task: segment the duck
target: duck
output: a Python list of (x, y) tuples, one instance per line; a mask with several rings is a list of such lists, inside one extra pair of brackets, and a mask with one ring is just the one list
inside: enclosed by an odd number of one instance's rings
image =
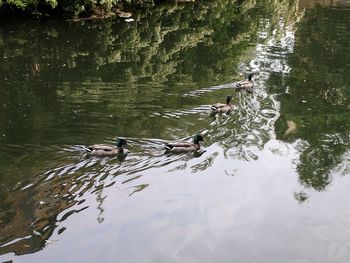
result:
[(86, 147), (85, 148), (85, 149), (89, 155), (100, 156), (114, 156), (118, 155), (119, 156), (123, 156), (125, 155), (123, 147), (123, 145), (126, 145), (126, 141), (127, 140), (118, 138), (116, 142), (116, 146), (118, 147), (115, 147), (111, 145), (100, 144), (96, 144)]
[(228, 113), (233, 109), (233, 105), (231, 103), (232, 96), (227, 96), (226, 99), (226, 104), (222, 103), (218, 103), (211, 105), (210, 109), (212, 114), (223, 113)]
[(200, 141), (204, 141), (203, 137), (200, 135), (195, 135), (193, 139), (193, 143), (187, 142), (173, 142), (165, 144), (165, 152), (168, 153), (178, 153), (195, 152), (199, 150), (201, 146), (199, 143)]
[(252, 79), (253, 75), (251, 72), (248, 76), (248, 79), (242, 80), (235, 84), (235, 88), (238, 90), (240, 90), (244, 89), (248, 91), (250, 93), (254, 92), (253, 91), (253, 84)]

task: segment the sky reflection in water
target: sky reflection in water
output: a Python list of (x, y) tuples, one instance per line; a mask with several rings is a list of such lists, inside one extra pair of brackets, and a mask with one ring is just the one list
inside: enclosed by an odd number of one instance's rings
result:
[[(341, 62), (334, 67), (333, 58), (344, 56), (350, 37), (344, 30), (350, 10), (346, 8), (313, 6), (302, 12), (303, 2), (293, 7), (281, 3), (278, 10), (268, 0), (254, 4), (247, 1), (238, 8), (235, 2), (224, 1), (204, 5), (192, 4), (174, 9), (170, 17), (162, 16), (170, 7), (162, 7), (153, 15), (135, 14), (137, 23), (131, 24), (110, 20), (102, 24), (88, 23), (63, 25), (54, 21), (47, 26), (33, 21), (29, 35), (21, 22), (1, 33), (0, 51), (5, 61), (1, 67), (3, 89), (0, 98), (3, 111), (0, 115), (1, 129), (1, 218), (0, 259), (18, 262), (95, 262), (99, 260), (129, 262), (297, 262), (305, 260), (315, 262), (345, 262), (349, 255), (349, 223), (345, 220), (350, 211), (347, 204), (349, 184), (348, 173), (348, 101), (350, 96), (347, 92), (349, 65)], [(113, 143), (118, 136), (128, 139), (128, 153), (127, 159), (86, 157), (81, 146), (93, 143)], [(192, 155), (163, 155), (162, 144), (170, 140), (190, 140), (195, 133), (205, 134), (204, 153), (197, 158)], [(210, 118), (207, 110), (212, 103), (223, 101), (228, 94), (234, 94), (233, 101), (238, 108), (230, 115)], [(247, 72), (254, 72), (255, 91), (253, 95), (244, 92), (234, 93), (231, 87)], [(328, 27), (317, 28), (314, 19), (320, 17), (337, 29), (331, 34)], [(32, 41), (43, 44), (44, 49), (32, 49)], [(318, 43), (332, 43), (335, 39), (342, 44), (338, 46)], [(32, 71), (35, 64), (40, 64), (40, 72)], [(88, 39), (91, 34), (96, 34), (96, 40)], [(312, 53), (317, 47), (321, 55)], [(215, 16), (223, 18), (219, 23)]]

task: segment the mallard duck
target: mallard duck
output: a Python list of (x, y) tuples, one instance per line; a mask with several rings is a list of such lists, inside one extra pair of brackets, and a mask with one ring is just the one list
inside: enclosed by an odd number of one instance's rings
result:
[(110, 145), (98, 144), (92, 145), (85, 148), (89, 155), (102, 156), (111, 156), (115, 155), (122, 156), (124, 155), (124, 152), (123, 145), (126, 145), (126, 140), (122, 139), (117, 139), (116, 145), (117, 147), (116, 148)]
[(212, 114), (223, 113), (228, 113), (233, 109), (233, 105), (231, 103), (232, 96), (227, 96), (226, 99), (226, 104), (220, 103), (218, 103), (211, 105), (211, 112)]
[(199, 150), (201, 146), (200, 146), (199, 142), (202, 141), (204, 141), (203, 137), (200, 135), (195, 135), (193, 141), (193, 143), (187, 142), (174, 142), (165, 144), (165, 147), (166, 153), (173, 152), (173, 153), (177, 153), (194, 152)]
[(237, 90), (241, 90), (244, 89), (248, 91), (250, 93), (254, 92), (253, 91), (253, 84), (252, 80), (253, 74), (249, 74), (248, 77), (248, 79), (240, 81), (237, 83), (236, 83), (235, 87)]

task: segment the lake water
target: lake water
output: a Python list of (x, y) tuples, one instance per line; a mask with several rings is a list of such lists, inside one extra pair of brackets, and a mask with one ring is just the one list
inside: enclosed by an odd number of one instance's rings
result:
[[(71, 22), (46, 19), (0, 19), (0, 261), (27, 262), (283, 262), (348, 262), (350, 255), (350, 28), (350, 6), (347, 1), (306, 0), (292, 1), (243, 1), (224, 0), (165, 5), (133, 12), (133, 23), (118, 19)], [(88, 157), (83, 146), (95, 143), (113, 144), (117, 138), (126, 138), (128, 155), (124, 161), (116, 157)], [(163, 146), (164, 142), (190, 139), (196, 134), (202, 134), (205, 140), (201, 154), (166, 155)], [(209, 116), (209, 105), (223, 101), (232, 94), (235, 110), (229, 115)], [(254, 73), (254, 93), (236, 92), (232, 87), (249, 73)]]

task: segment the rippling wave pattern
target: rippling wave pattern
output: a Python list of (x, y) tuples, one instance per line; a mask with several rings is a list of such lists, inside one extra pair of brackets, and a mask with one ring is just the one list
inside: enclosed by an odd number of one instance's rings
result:
[[(142, 85), (138, 85), (135, 91), (129, 95), (123, 85), (102, 83), (96, 89), (96, 83), (85, 83), (80, 89), (72, 90), (72, 83), (62, 83), (56, 94), (58, 102), (64, 102), (68, 99), (74, 102), (73, 106), (63, 109), (67, 114), (67, 119), (58, 120), (61, 124), (66, 122), (65, 129), (71, 131), (78, 128), (75, 123), (79, 123), (79, 136), (89, 136), (92, 132), (106, 135), (103, 130), (111, 130), (119, 120), (114, 112), (127, 112), (127, 116), (138, 116), (143, 110), (146, 114), (145, 120), (164, 118), (172, 122), (168, 129), (169, 133), (178, 134), (183, 132), (181, 128), (174, 128), (181, 123), (189, 133), (183, 140), (191, 140), (194, 133), (204, 134), (206, 142), (199, 159), (190, 165), (186, 162), (197, 156), (183, 154), (175, 155), (165, 155), (163, 146), (166, 141), (158, 138), (149, 139), (125, 137), (128, 143), (128, 154), (125, 160), (121, 161), (116, 157), (90, 157), (85, 154), (83, 145), (44, 147), (29, 144), (22, 146), (2, 144), (2, 151), (26, 153), (19, 159), (8, 160), (22, 163), (17, 172), (21, 174), (30, 174), (14, 184), (11, 190), (2, 196), (6, 208), (1, 211), (2, 227), (6, 227), (5, 222), (11, 222), (23, 231), (13, 234), (11, 230), (5, 230), (1, 238), (0, 254), (13, 251), (17, 254), (33, 252), (42, 248), (57, 227), (59, 235), (66, 230), (59, 224), (71, 216), (90, 207), (89, 198), (94, 197), (99, 204), (97, 208), (99, 212), (98, 221), (103, 222), (104, 189), (114, 187), (133, 195), (147, 188), (148, 184), (141, 179), (143, 171), (165, 166), (168, 172), (179, 170), (194, 172), (202, 171), (212, 166), (216, 158), (223, 154), (224, 158), (251, 161), (258, 159), (258, 153), (267, 141), (274, 136), (274, 124), (279, 115), (279, 102), (265, 90), (267, 80), (271, 72), (288, 73), (288, 68), (285, 56), (291, 51), (292, 42), (288, 30), (284, 36), (277, 38), (264, 32), (264, 28), (269, 25), (269, 20), (261, 20), (259, 38), (268, 42), (258, 45), (255, 59), (238, 67), (240, 73), (253, 72), (255, 85), (253, 95), (243, 92), (235, 93), (232, 88), (236, 82), (194, 89), (177, 95), (186, 99), (192, 97), (197, 106), (159, 111), (159, 106), (155, 103), (154, 90), (148, 95), (146, 90), (142, 90)], [(209, 94), (219, 99), (219, 94), (234, 94), (235, 109), (231, 115), (222, 115), (209, 118), (209, 107), (211, 103), (197, 104), (206, 101)], [(102, 131), (99, 123), (91, 120), (101, 118), (111, 123), (109, 128), (105, 124)], [(109, 97), (120, 97), (120, 105), (111, 103)], [(113, 144), (115, 137), (104, 142)], [(104, 109), (113, 109), (110, 114), (106, 114)], [(199, 123), (193, 125), (193, 119), (200, 119)], [(36, 159), (40, 159), (40, 164), (35, 166)], [(161, 92), (165, 85), (158, 85)], [(124, 98), (130, 103), (123, 103)], [(11, 165), (11, 173), (15, 172)], [(21, 228), (19, 224), (27, 224)], [(90, 110), (85, 105), (91, 105)], [(138, 100), (141, 95), (143, 100)], [(150, 88), (147, 84), (144, 88)], [(28, 168), (33, 171), (24, 170)]]
[[(54, 242), (57, 236), (68, 232), (69, 220), (76, 218), (83, 219), (86, 213), (95, 212), (97, 225), (106, 221), (105, 204), (119, 198), (136, 206), (144, 204), (140, 201), (157, 182), (180, 175), (189, 178), (188, 193), (202, 187), (204, 196), (205, 186), (189, 180), (207, 173), (217, 177), (219, 170), (225, 179), (230, 178), (235, 190), (241, 181), (234, 180), (239, 167), (249, 167), (257, 163), (267, 155), (287, 156), (293, 159), (284, 167), (290, 174), (297, 173), (300, 189), (291, 194), (294, 203), (301, 204), (308, 200), (308, 188), (322, 192), (333, 182), (334, 174), (349, 175), (349, 133), (345, 124), (347, 104), (345, 82), (330, 89), (332, 79), (344, 79), (333, 72), (330, 76), (320, 69), (325, 76), (326, 82), (312, 82), (305, 77), (302, 65), (312, 58), (292, 57), (297, 49), (306, 48), (297, 46), (295, 6), (283, 3), (277, 9), (274, 1), (245, 1), (241, 3), (225, 0), (207, 3), (160, 7), (156, 11), (134, 12), (135, 23), (126, 23), (120, 20), (109, 20), (99, 23), (90, 22), (42, 25), (33, 21), (32, 34), (26, 35), (27, 26), (18, 24), (18, 33), (11, 29), (0, 31), (0, 54), (6, 60), (0, 74), (0, 82), (5, 88), (0, 90), (0, 149), (1, 168), (0, 173), (0, 255), (19, 255), (33, 253)], [(204, 203), (189, 195), (183, 199), (197, 204), (184, 208), (188, 214), (203, 213), (205, 219), (198, 226), (205, 229), (214, 226), (226, 231), (220, 224), (222, 217), (238, 220), (232, 216), (239, 203), (234, 203), (235, 195), (227, 197), (229, 208), (220, 207), (207, 216), (206, 204), (215, 206), (222, 200)], [(96, 143), (115, 144), (118, 137), (126, 139), (126, 158), (89, 156), (85, 151), (85, 146)], [(201, 150), (193, 154), (165, 154), (164, 143), (171, 141), (191, 141), (196, 133), (204, 136)], [(210, 115), (210, 105), (223, 101), (231, 94), (234, 107), (230, 114)], [(234, 89), (235, 84), (249, 74), (253, 72), (254, 90), (252, 94)], [(40, 50), (27, 43), (35, 43), (45, 38), (44, 49)], [(248, 208), (252, 210), (262, 203), (246, 193), (248, 201), (259, 204)], [(307, 93), (308, 87), (320, 85), (327, 88)], [(155, 213), (169, 216), (173, 214), (159, 208)], [(252, 217), (263, 217), (264, 210), (258, 210)], [(299, 37), (303, 38), (303, 25), (299, 25)], [(255, 226), (265, 238), (269, 233)], [(319, 125), (321, 132), (310, 135)], [(173, 190), (172, 185), (164, 187), (163, 191)], [(278, 176), (276, 186), (283, 186)], [(153, 219), (140, 216), (139, 221)], [(224, 186), (218, 184), (209, 189), (219, 188)], [(258, 181), (253, 190), (261, 187)], [(339, 106), (342, 114), (336, 115)], [(44, 38), (37, 32), (45, 32)], [(341, 32), (346, 33), (346, 28), (341, 28)]]
[[(221, 154), (224, 158), (251, 161), (258, 159), (258, 153), (269, 139), (274, 138), (274, 124), (279, 116), (279, 103), (275, 96), (266, 91), (266, 82), (274, 71), (285, 75), (289, 71), (285, 56), (292, 51), (293, 39), (289, 31), (280, 37), (267, 34), (264, 30), (269, 24), (269, 20), (261, 20), (259, 38), (262, 43), (257, 46), (255, 59), (239, 66), (240, 73), (253, 72), (255, 85), (253, 95), (243, 92), (234, 92), (233, 86), (236, 82), (191, 90), (182, 94), (184, 98), (192, 97), (197, 101), (207, 101), (208, 94), (233, 94), (235, 109), (230, 115), (218, 115), (213, 118), (209, 117), (209, 103), (187, 108), (160, 111), (154, 106), (148, 109), (148, 118), (164, 118), (173, 121), (177, 119), (186, 126), (191, 126), (194, 118), (202, 119), (201, 126), (196, 128), (196, 132), (204, 134), (206, 140), (203, 152), (197, 162), (190, 166), (185, 163), (195, 156), (185, 154), (175, 155), (165, 155), (163, 146), (166, 140), (124, 137), (128, 143), (128, 154), (125, 160), (121, 161), (116, 157), (90, 157), (85, 154), (83, 145), (46, 147), (39, 147), (35, 145), (27, 145), (23, 148), (15, 145), (5, 145), (5, 151), (25, 151), (26, 155), (20, 160), (23, 165), (26, 161), (30, 167), (39, 155), (41, 159), (40, 169), (31, 172), (31, 176), (13, 186), (13, 190), (5, 196), (5, 204), (13, 209), (1, 211), (1, 217), (13, 222), (32, 222), (24, 232), (2, 237), (0, 252), (15, 251), (19, 254), (35, 251), (31, 244), (36, 241), (42, 244), (35, 249), (41, 249), (55, 228), (59, 228), (58, 233), (62, 233), (65, 229), (60, 227), (60, 223), (69, 217), (84, 210), (91, 205), (86, 200), (94, 196), (98, 203), (99, 214), (98, 221), (103, 223), (103, 190), (112, 186), (127, 191), (130, 196), (147, 188), (148, 184), (140, 179), (143, 171), (166, 166), (168, 171), (191, 169), (192, 173), (204, 170), (211, 166)], [(111, 89), (103, 84), (97, 90), (95, 85), (86, 85), (69, 96), (75, 101), (75, 107), (66, 109), (73, 112), (72, 118), (97, 118), (114, 119), (113, 114), (106, 116), (100, 113), (100, 101), (106, 101), (105, 106), (121, 111), (126, 106), (128, 115), (137, 115), (145, 104), (152, 105), (152, 101), (146, 96), (142, 104), (134, 104), (132, 96), (129, 104), (111, 105), (109, 101), (110, 96), (124, 98), (126, 90), (116, 87)], [(86, 122), (83, 127), (86, 133), (101, 132), (98, 123)], [(68, 87), (64, 84), (57, 93), (58, 99), (65, 101)], [(85, 103), (95, 104), (99, 106), (88, 112), (85, 107), (79, 107)], [(115, 138), (111, 138), (104, 143), (113, 144)], [(23, 213), (13, 213), (15, 206)], [(191, 134), (181, 140), (191, 140)], [(169, 128), (171, 132), (176, 132), (176, 128)], [(27, 214), (23, 211), (33, 211)], [(281, 20), (281, 27), (285, 26)], [(25, 204), (22, 200), (29, 200)], [(30, 208), (23, 210), (23, 206)]]

